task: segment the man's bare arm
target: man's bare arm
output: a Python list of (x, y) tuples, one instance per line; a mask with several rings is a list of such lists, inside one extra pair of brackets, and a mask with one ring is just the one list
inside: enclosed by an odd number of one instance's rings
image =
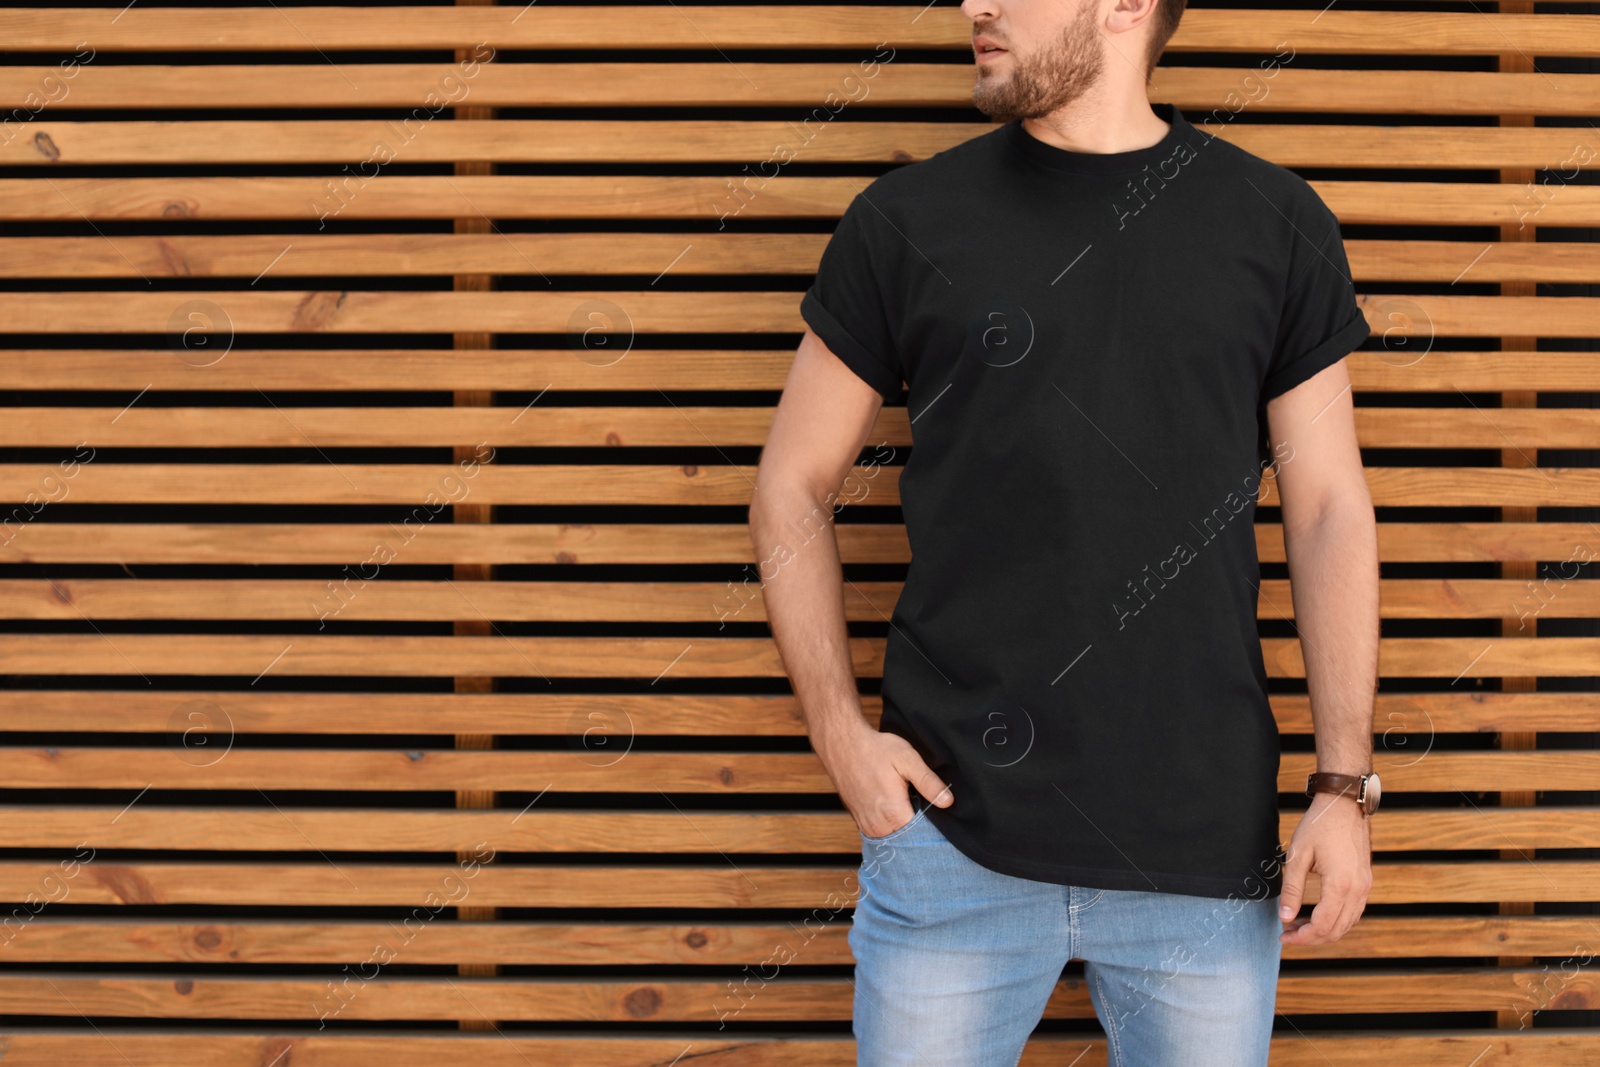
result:
[[(1319, 770), (1358, 775), (1371, 771), (1373, 719), (1379, 648), (1378, 559), (1375, 517), (1360, 458), (1346, 363), (1342, 360), (1268, 403), (1269, 434), (1280, 465), (1277, 478), (1292, 588), (1293, 612), (1305, 662)], [(1301, 945), (1336, 941), (1358, 921), (1371, 885), (1369, 828), (1357, 805), (1346, 797), (1318, 793), (1291, 840), (1283, 894), (1288, 919), (1298, 912), (1306, 870), (1316, 869), (1322, 880), (1321, 898), (1310, 919), (1287, 926), (1283, 940)]]
[(1362, 774), (1370, 770), (1379, 640), (1378, 567), (1376, 520), (1357, 445), (1347, 367), (1343, 360), (1268, 405), (1269, 433), (1293, 449), (1293, 459), (1283, 465), (1277, 480), (1296, 622), (1301, 639), (1313, 709), (1318, 770)]
[(832, 519), (840, 488), (858, 458), (883, 402), (880, 394), (843, 364), (809, 328), (797, 350), (760, 461), (748, 520), (767, 616), (787, 674), (803, 711), (812, 745), (864, 833), (877, 837), (909, 821), (911, 813), (904, 782), (911, 781), (931, 801), (943, 793), (947, 805), (950, 793), (902, 737), (876, 732), (863, 715), (849, 650), (842, 591), (842, 572)]

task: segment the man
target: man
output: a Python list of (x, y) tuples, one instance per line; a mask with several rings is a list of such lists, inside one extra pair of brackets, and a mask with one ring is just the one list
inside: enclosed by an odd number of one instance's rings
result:
[[(864, 858), (852, 931), (858, 1063), (1013, 1067), (1069, 959), (1079, 958), (1114, 1067), (1266, 1064), (1281, 946), (1338, 940), (1361, 916), (1370, 884), (1371, 739), (1378, 641), (1376, 529), (1355, 435), (1345, 355), (1370, 334), (1355, 297), (1337, 220), (1303, 178), (1196, 129), (1172, 104), (1151, 105), (1145, 86), (1184, 8), (1181, 0), (965, 0), (978, 68), (974, 104), (1004, 126), (874, 180), (847, 207), (800, 308), (807, 323), (760, 464), (749, 520), (757, 558), (782, 560), (763, 592), (771, 626), (817, 753), (860, 829)], [(839, 559), (828, 511), (885, 403), (904, 384), (914, 447), (897, 481), (912, 560), (887, 632), (880, 729), (864, 720), (848, 651)], [(1275, 477), (1315, 731), (1317, 789), (1285, 852), (1278, 837), (1278, 742), (1256, 622), (1260, 594), (1253, 513), (1263, 477)], [(786, 551), (786, 531), (820, 519), (830, 534)], [(1320, 898), (1308, 919), (1296, 919), (1308, 871), (1320, 875)]]

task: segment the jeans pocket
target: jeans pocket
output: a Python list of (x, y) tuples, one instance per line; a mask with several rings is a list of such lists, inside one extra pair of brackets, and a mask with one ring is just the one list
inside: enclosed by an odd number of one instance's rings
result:
[(867, 842), (876, 843), (886, 842), (897, 838), (908, 830), (923, 816), (916, 812), (907, 823), (883, 835), (877, 836), (866, 835), (863, 831), (860, 836)]
[(879, 836), (871, 836), (862, 832), (861, 836), (864, 841), (876, 844), (896, 839), (927, 819), (925, 811), (926, 806), (919, 793), (911, 798), (913, 813), (912, 817), (903, 825)]

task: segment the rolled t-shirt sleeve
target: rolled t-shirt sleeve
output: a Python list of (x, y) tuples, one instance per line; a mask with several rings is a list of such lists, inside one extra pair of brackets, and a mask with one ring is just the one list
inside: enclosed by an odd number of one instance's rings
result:
[(806, 324), (846, 366), (890, 401), (900, 395), (904, 374), (891, 313), (890, 292), (885, 286), (892, 266), (884, 236), (888, 223), (871, 218), (877, 211), (860, 193), (847, 208), (825, 248), (812, 284), (802, 297), (800, 311)]
[(1319, 201), (1311, 230), (1300, 225), (1290, 259), (1289, 277), (1272, 358), (1260, 392), (1262, 404), (1302, 383), (1343, 358), (1369, 336), (1370, 329), (1355, 296), (1352, 278), (1336, 216)]

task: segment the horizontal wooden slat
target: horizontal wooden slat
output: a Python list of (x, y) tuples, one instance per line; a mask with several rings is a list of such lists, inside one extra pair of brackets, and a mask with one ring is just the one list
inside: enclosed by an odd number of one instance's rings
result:
[[(571, 349), (459, 350), (374, 348), (313, 351), (272, 348), (230, 350), (221, 361), (187, 352), (176, 343), (171, 349), (13, 349), (0, 352), (0, 386), (9, 389), (131, 389), (130, 396), (148, 387), (169, 390), (249, 390), (260, 389), (450, 391), (471, 389), (540, 392), (546, 389), (652, 391), (657, 389), (782, 390), (794, 350), (634, 349), (623, 360), (587, 362)], [(1462, 375), (1475, 374), (1487, 382), (1516, 366), (1478, 358), (1480, 354), (1460, 354), (1460, 359), (1433, 355), (1413, 368), (1419, 370), (1437, 359), (1462, 364)], [(1572, 361), (1556, 362), (1575, 389), (1586, 382), (1592, 360), (1581, 364), (1574, 352)], [(1389, 377), (1395, 370), (1385, 364), (1377, 373)], [(1504, 359), (1527, 361), (1525, 356), (1505, 355)], [(1600, 368), (1594, 368), (1594, 380), (1600, 383)]]
[[(567, 725), (568, 747), (551, 752), (408, 749), (403, 751), (299, 748), (262, 750), (235, 746), (224, 705), (197, 705), (174, 693), (169, 728), (185, 733), (180, 743), (163, 747), (0, 747), (0, 779), (11, 789), (319, 790), (332, 781), (349, 791), (434, 791), (474, 789), (563, 792), (753, 794), (831, 793), (835, 786), (814, 753), (656, 752), (632, 749), (633, 739), (600, 702), (592, 719), (577, 719)], [(1576, 750), (1541, 752), (1463, 752), (1431, 749), (1436, 738), (1424, 734), (1375, 753), (1374, 766), (1382, 775), (1384, 795), (1412, 792), (1478, 792), (1508, 790), (1600, 790), (1600, 752)], [(1281, 793), (1300, 794), (1316, 764), (1314, 753), (1284, 753), (1276, 780)]]
[[(487, 693), (483, 694), (219, 691), (138, 691), (0, 690), (0, 731), (151, 733), (201, 728), (236, 733), (387, 734), (570, 734), (576, 722), (621, 736), (664, 735), (800, 736), (806, 732), (796, 698), (786, 694)], [(1600, 703), (1585, 693), (1492, 692), (1377, 693), (1374, 704), (1375, 730), (1382, 734), (1376, 756), (1392, 762), (1410, 760), (1434, 734), (1521, 729), (1555, 732), (1600, 730)], [(1303, 735), (1313, 732), (1308, 696), (1274, 693), (1269, 700), (1280, 732)], [(860, 704), (867, 721), (876, 727), (882, 714), (881, 697), (863, 693)]]
[[(1490, 408), (1474, 405), (1460, 409), (1356, 407), (1354, 414), (1360, 446), (1372, 448), (1561, 448), (1588, 449), (1600, 445), (1600, 411), (1556, 408)], [(87, 439), (81, 434), (72, 444)]]
[[(395, 925), (359, 921), (87, 919), (41, 917), (7, 931), (6, 958), (18, 962), (296, 964), (366, 961), (374, 945), (395, 939)], [(795, 931), (793, 926), (767, 922), (582, 923), (455, 920), (427, 926), (427, 936), (406, 939), (405, 962), (416, 965), (475, 963), (530, 965), (677, 965), (732, 966), (758, 964)], [(1508, 954), (1564, 956), (1597, 936), (1595, 920), (1583, 916), (1366, 916), (1339, 941), (1321, 946), (1283, 945), (1284, 959), (1373, 959), (1419, 957), (1480, 957)], [(847, 941), (849, 913), (840, 912), (836, 923), (823, 914), (806, 927), (805, 961), (812, 965), (850, 964), (854, 958)]]
[[(5, 12), (0, 29), (14, 50), (68, 50), (87, 37), (106, 51), (373, 49), (470, 48), (482, 42), (498, 49), (667, 48), (861, 48), (887, 41), (898, 48), (941, 48), (970, 51), (971, 23), (962, 11), (889, 6), (815, 7), (786, 5), (723, 7), (673, 4), (671, 10), (629, 7), (541, 8), (377, 8), (295, 7), (293, 17), (253, 8), (141, 9), (21, 9)], [(1244, 11), (1201, 9), (1187, 13), (1169, 47), (1175, 51), (1273, 52), (1288, 37), (1299, 51), (1368, 54), (1498, 54), (1515, 50), (1546, 55), (1600, 56), (1600, 17), (1583, 15), (1287, 10)]]
[[(363, 163), (372, 157), (375, 145), (402, 142), (395, 163), (487, 161), (501, 163), (746, 163), (795, 140), (795, 127), (786, 122), (689, 119), (585, 121), (530, 119), (442, 122), (421, 130), (382, 120), (260, 120), (78, 122), (34, 120), (22, 135), (0, 144), (0, 165), (54, 165)], [(1194, 123), (1233, 144), (1285, 167), (1468, 169), (1526, 167), (1566, 172), (1597, 166), (1595, 154), (1582, 152), (1583, 134), (1573, 129), (1522, 127), (1315, 125), (1228, 125), (1201, 112)], [(905, 163), (919, 160), (993, 130), (995, 123), (849, 121), (831, 124), (826, 135), (806, 140), (790, 163)]]
[[(405, 963), (414, 964), (491, 963), (531, 965), (675, 965), (734, 966), (760, 963), (794, 928), (778, 923), (556, 923), (445, 921), (425, 926), (427, 936), (417, 936), (428, 919), (420, 917), (405, 925), (382, 922), (313, 922), (274, 920), (171, 922), (156, 920), (82, 920), (39, 917), (8, 931), (7, 958), (16, 962), (292, 964), (364, 961), (375, 945), (403, 938)], [(1541, 928), (1529, 920), (1492, 927), (1464, 919), (1438, 921), (1432, 927), (1393, 928), (1396, 936), (1442, 944), (1470, 933), (1554, 951), (1568, 947), (1564, 935), (1579, 936), (1576, 920), (1544, 920)], [(806, 928), (807, 963), (829, 965), (848, 964), (854, 959), (846, 940), (850, 914), (829, 910)], [(1367, 937), (1366, 943), (1376, 950), (1380, 943)]]
[[(55, 277), (150, 278), (345, 276), (436, 276), (475, 272), (515, 275), (662, 275), (670, 265), (672, 275), (746, 276), (752, 274), (813, 274), (830, 235), (797, 233), (499, 233), (491, 234), (401, 234), (189, 235), (93, 237), (0, 237), (0, 277), (41, 279)], [(1440, 272), (1453, 277), (1482, 247), (1441, 241)], [(1596, 263), (1569, 261), (1584, 275), (1600, 275), (1600, 251), (1574, 245)]]
[[(352, 636), (321, 634), (256, 635), (105, 633), (92, 634), (0, 634), (0, 673), (27, 675), (109, 675), (238, 676), (255, 679), (270, 671), (280, 676), (448, 677), (458, 676), (662, 678), (784, 677), (785, 671), (771, 638), (693, 637), (513, 637)], [(1382, 675), (1452, 679), (1515, 676), (1589, 676), (1600, 652), (1600, 638), (1462, 637), (1396, 638), (1380, 641), (1379, 670)], [(1298, 638), (1264, 638), (1262, 648), (1268, 677), (1304, 678), (1304, 665)], [(858, 677), (881, 675), (884, 638), (850, 638), (852, 666)]]
[[(873, 61), (876, 43), (860, 51), (858, 63), (729, 63), (723, 60), (682, 63), (483, 63), (469, 81), (450, 63), (347, 64), (360, 80), (324, 61), (302, 64), (122, 65), (95, 61), (78, 67), (68, 95), (50, 107), (52, 116), (69, 117), (75, 109), (192, 109), (198, 99), (211, 108), (286, 109), (407, 107), (420, 123), (453, 102), (488, 107), (693, 107), (794, 106), (829, 114), (824, 103), (857, 95), (856, 107), (970, 107), (973, 72), (968, 64), (918, 64), (899, 58), (880, 65), (869, 83), (858, 64)], [(1148, 89), (1152, 100), (1174, 102), (1194, 124), (1229, 125), (1244, 98), (1254, 113), (1324, 113), (1335, 100), (1341, 113), (1425, 116), (1506, 114), (1585, 117), (1600, 110), (1600, 88), (1589, 74), (1408, 70), (1324, 70), (1281, 67), (1263, 95), (1261, 70), (1196, 67), (1158, 67)], [(59, 84), (61, 71), (54, 65), (0, 67), (0, 107), (34, 109), (41, 85)], [(1277, 52), (1276, 42), (1261, 51), (1264, 57)]]
[[(1589, 491), (1589, 476), (1600, 472), (1570, 468), (1540, 468), (1510, 469), (1467, 467), (1372, 467), (1365, 468), (1372, 502), (1378, 506), (1502, 506), (1525, 505), (1554, 506), (1592, 506), (1596, 501)], [(1264, 479), (1260, 502), (1264, 506), (1276, 506), (1280, 503), (1274, 482)]]
[[(299, 176), (55, 178), (0, 178), (0, 219), (22, 221), (215, 221), (237, 219), (295, 220), (321, 230), (328, 220), (491, 218), (520, 219), (658, 219), (724, 223), (731, 216), (746, 224), (768, 219), (837, 219), (863, 185), (857, 178), (780, 176), (765, 180), (758, 190), (742, 197), (730, 194), (728, 180), (722, 177), (617, 175), (609, 177), (500, 175), (446, 177), (385, 175), (342, 186), (328, 178)], [(1540, 227), (1592, 227), (1600, 224), (1600, 187), (1574, 184), (1562, 187), (1560, 196), (1536, 195), (1519, 185), (1447, 182), (1316, 180), (1309, 183), (1343, 223), (1410, 225), (1517, 225), (1536, 219)], [(220, 303), (248, 306), (247, 297), (270, 301), (281, 294), (228, 292), (212, 297)], [(683, 294), (629, 293), (631, 299), (682, 298)], [(1546, 298), (1528, 310), (1554, 303)], [(1469, 297), (1434, 298), (1467, 302)]]
[(87, 38), (108, 51), (173, 50), (231, 51), (333, 49), (469, 49), (483, 42), (495, 49), (868, 47), (891, 35), (900, 47), (970, 48), (970, 24), (956, 11), (934, 10), (914, 19), (916, 12), (894, 7), (825, 8), (775, 5), (757, 9), (675, 5), (671, 8), (586, 7), (580, 12), (562, 8), (392, 7), (355, 8), (295, 7), (291, 18), (265, 8), (188, 8), (180, 18), (159, 10), (69, 9), (54, 11), (24, 9), (5, 12), (0, 29), (17, 50), (54, 50)]
[[(126, 905), (351, 906), (435, 907), (464, 872), (456, 865), (373, 863), (341, 858), (337, 861), (246, 863), (99, 860), (80, 862), (68, 884), (73, 905)], [(536, 866), (492, 862), (479, 866), (469, 885), (473, 905), (528, 908), (571, 908), (577, 899), (587, 908), (675, 908), (714, 909), (837, 907), (837, 896), (854, 894), (857, 864), (822, 867), (741, 863), (737, 869), (684, 863), (662, 866), (540, 864)], [(1521, 899), (1536, 899), (1550, 888), (1542, 877), (1536, 885), (1510, 864), (1450, 866), (1452, 883), (1460, 883), (1473, 901), (1509, 892)], [(62, 883), (65, 871), (57, 860), (0, 860), (0, 902), (23, 902)], [(1417, 894), (1428, 875), (1407, 868), (1398, 882)], [(1600, 864), (1571, 869), (1574, 874), (1600, 875)], [(486, 841), (480, 836), (467, 851)]]
[[(715, 407), (683, 404), (664, 408), (610, 407), (436, 407), (305, 408), (279, 404), (258, 409), (189, 407), (73, 408), (0, 408), (0, 447), (72, 447), (91, 438), (99, 446), (216, 448), (257, 447), (416, 447), (489, 444), (496, 447), (762, 446), (766, 441), (773, 415), (772, 407)], [(882, 410), (871, 440), (910, 446), (909, 414), (902, 408)], [(1500, 430), (1538, 430), (1523, 417), (1521, 428), (1499, 411), (1492, 414)], [(1600, 436), (1578, 419), (1571, 422), (1572, 431)], [(1600, 412), (1574, 413), (1599, 419)]]
[[(800, 710), (793, 695), (720, 694), (394, 693), (215, 691), (34, 691), (0, 690), (0, 731), (39, 730), (110, 732), (159, 732), (172, 730), (175, 716), (190, 730), (210, 710), (217, 728), (241, 733), (500, 734), (566, 734), (580, 720), (585, 730), (604, 725), (621, 734), (686, 735), (798, 736), (805, 732)], [(1600, 709), (1574, 704), (1575, 697), (1553, 694), (1510, 695), (1491, 693), (1467, 705), (1456, 694), (1439, 694), (1428, 713), (1434, 723), (1462, 723), (1456, 728), (1473, 729), (1477, 709), (1536, 722), (1543, 706), (1547, 726), (1553, 722), (1600, 726)], [(875, 725), (882, 712), (878, 696), (862, 695), (863, 711)], [(1389, 710), (1421, 724), (1420, 706), (1408, 701)], [(1285, 713), (1309, 728), (1309, 710)]]
[[(0, 447), (71, 448), (91, 439), (97, 447), (247, 448), (471, 446), (486, 442), (494, 447), (580, 447), (761, 446), (767, 441), (773, 408), (676, 404), (669, 408), (605, 407), (410, 407), (161, 407), (116, 405), (99, 407), (0, 407)], [(1568, 408), (1485, 408), (1466, 401), (1454, 408), (1355, 408), (1358, 443), (1365, 448), (1590, 448), (1600, 444), (1600, 410)], [(882, 407), (869, 435), (870, 443), (909, 447), (913, 442), (907, 408)]]
[[(808, 275), (815, 271), (829, 235), (796, 233), (697, 233), (692, 236), (655, 233), (501, 233), (493, 234), (297, 234), (290, 238), (266, 234), (117, 236), (114, 242), (101, 237), (0, 237), (0, 277), (24, 279), (69, 278), (181, 278), (345, 276), (420, 276), (478, 272), (511, 275), (661, 275), (669, 265), (674, 276)], [(1600, 282), (1600, 248), (1588, 243), (1531, 243), (1347, 239), (1344, 244), (1356, 281)]]
[[(1287, 39), (1297, 51), (1366, 54), (1500, 55), (1511, 52), (1547, 55), (1594, 54), (1600, 49), (1600, 16), (1577, 16), (1570, 14), (1496, 14), (1480, 8), (1457, 12), (1409, 11), (1349, 11), (1314, 5), (1302, 10), (1187, 10), (1171, 44), (1185, 51), (1227, 51), (1273, 53)], [(1564, 35), (1594, 33), (1594, 39), (1575, 46), (1582, 51), (1573, 54), (1574, 42), (1560, 43)]]
[[(1419, 240), (1387, 240), (1348, 238), (1343, 242), (1354, 278), (1358, 281), (1388, 282), (1431, 281), (1478, 284), (1515, 281), (1592, 282), (1600, 280), (1600, 249), (1589, 243), (1529, 242), (1482, 242)], [(1452, 354), (1430, 352), (1430, 359)], [(1539, 352), (1540, 360), (1554, 353)], [(124, 239), (119, 238), (118, 245), (125, 247)]]
[[(367, 977), (344, 989), (342, 977), (260, 977), (103, 975), (40, 972), (20, 975), (0, 974), (0, 999), (14, 1014), (113, 1017), (369, 1021), (395, 1019), (448, 1020), (481, 1014), (484, 1019), (628, 1023), (681, 1022), (717, 1023), (735, 1012), (741, 1022), (849, 1019), (853, 985), (845, 978), (764, 981), (761, 995), (742, 1000), (730, 994), (726, 980), (654, 979), (612, 981), (528, 978), (470, 979)], [(1082, 1018), (1093, 1014), (1085, 993), (1054, 1009), (1054, 1016)], [(1514, 986), (1502, 979), (1502, 1000)], [(1484, 996), (1479, 1003), (1507, 1006)]]
[[(309, 525), (295, 524), (170, 524), (25, 522), (20, 526), (6, 526), (0, 541), (0, 562), (126, 561), (139, 562), (361, 563), (373, 557), (374, 545), (404, 547), (403, 565), (431, 563), (562, 564), (591, 563), (743, 563), (753, 561), (747, 525), (696, 523), (463, 525), (432, 522), (408, 539), (405, 529), (385, 523)], [(905, 563), (910, 553), (903, 525), (839, 523), (835, 532), (847, 562)], [(1496, 550), (1519, 552), (1554, 546), (1570, 530), (1561, 526), (1534, 544), (1510, 540), (1516, 530), (1504, 530), (1497, 524), (1483, 524), (1485, 529), (1454, 538), (1441, 530), (1437, 551), (1447, 555), (1451, 548), (1465, 559), (1489, 559)], [(1557, 556), (1548, 551), (1531, 559), (1565, 558), (1567, 547)], [(0, 521), (19, 518), (0, 508)]]
[[(634, 349), (622, 360), (606, 366), (583, 361), (569, 349), (427, 350), (377, 347), (369, 350), (232, 349), (220, 360), (172, 349), (13, 349), (0, 352), (0, 388), (16, 390), (127, 389), (130, 401), (145, 388), (175, 391), (285, 389), (313, 391), (366, 390), (415, 391), (474, 389), (540, 393), (545, 390), (781, 390), (793, 358), (793, 350)], [(1556, 391), (1600, 391), (1600, 362), (1585, 352), (1453, 351), (1414, 342), (1404, 334), (1388, 348), (1352, 352), (1346, 360), (1356, 391), (1389, 392), (1495, 391), (1514, 388)], [(1405, 323), (1385, 319), (1377, 325), (1380, 338), (1392, 326)], [(1399, 304), (1389, 309), (1399, 318), (1408, 310)]]
[[(768, 622), (759, 580), (753, 572), (740, 581), (696, 582), (427, 581), (377, 577), (377, 567), (370, 564), (325, 580), (267, 579), (0, 579), (0, 619), (58, 620), (103, 619), (172, 619), (396, 621), (470, 620), (566, 622)], [(1600, 555), (1600, 551), (1580, 542), (1565, 561), (1550, 564), (1538, 579), (1390, 579), (1379, 581), (1382, 618), (1579, 618), (1600, 615), (1600, 582), (1580, 579), (1577, 567)], [(842, 590), (847, 621), (881, 622), (891, 614), (903, 588), (900, 582), (850, 581)], [(1258, 618), (1293, 618), (1291, 587), (1285, 578), (1259, 582)]]
[[(1517, 633), (1527, 619), (1600, 616), (1600, 584), (1577, 581), (1579, 565), (1600, 556), (1586, 541), (1575, 544), (1565, 559), (1547, 564), (1533, 579), (1454, 579), (1380, 580), (1380, 608), (1384, 618), (1498, 618), (1515, 620), (1516, 625), (1507, 624), (1507, 632)], [(1261, 599), (1266, 600), (1270, 592), (1273, 614), (1263, 607), (1260, 617), (1279, 617), (1292, 610), (1288, 582), (1261, 581)]]
[[(845, 812), (737, 812), (676, 808), (669, 812), (559, 809), (530, 802), (526, 809), (465, 810), (370, 808), (288, 807), (266, 799), (268, 807), (178, 807), (135, 801), (126, 805), (0, 805), (0, 848), (59, 848), (66, 841), (93, 848), (144, 849), (331, 851), (470, 851), (485, 841), (498, 853), (777, 853), (795, 855), (860, 851), (860, 837), (854, 820)], [(1462, 808), (1397, 809), (1370, 823), (1373, 851), (1600, 848), (1600, 809), (1579, 807), (1506, 808), (1473, 804)], [(1563, 871), (1542, 858), (1527, 861), (1569, 900), (1593, 900), (1600, 891), (1600, 883), (1562, 882)], [(1304, 812), (1280, 811), (1280, 840), (1288, 841)]]
[[(302, 964), (363, 961), (375, 945), (396, 938), (396, 926), (383, 922), (309, 922), (274, 920), (171, 922), (156, 920), (82, 920), (39, 917), (10, 932), (6, 947), (8, 958), (17, 962)], [(556, 923), (445, 921), (426, 926), (427, 936), (406, 936), (420, 921), (399, 928), (407, 964), (479, 962), (532, 965), (612, 965), (686, 964), (724, 966), (760, 962), (784, 936), (794, 936), (793, 928), (779, 923)], [(1567, 927), (1578, 937), (1576, 920), (1555, 920), (1560, 926), (1502, 923), (1491, 929), (1465, 919), (1391, 931), (1399, 936), (1441, 943), (1471, 933), (1553, 951), (1566, 946)], [(819, 921), (806, 931), (808, 961), (819, 964), (849, 963), (853, 958), (846, 940), (849, 914), (839, 913), (840, 922)]]
[[(660, 1035), (532, 1036), (522, 1030), (440, 1035), (437, 1029), (353, 1034), (346, 1028), (330, 1028), (325, 1034), (285, 1034), (279, 1026), (257, 1035), (232, 1026), (233, 1033), (173, 1031), (171, 1023), (129, 1030), (98, 1023), (92, 1028), (21, 1029), (5, 1034), (8, 1067), (172, 1067), (282, 1067), (289, 1063), (319, 1067), (395, 1067), (423, 1062), (432, 1067), (527, 1067), (531, 1064), (560, 1064), (564, 1067), (660, 1067), (689, 1052), (737, 1059), (754, 1067), (855, 1067), (855, 1045), (848, 1037), (811, 1036), (792, 1038), (730, 1033), (708, 1025), (704, 1033)], [(1540, 1037), (1538, 1042), (1507, 1039), (1508, 1046), (1521, 1050), (1521, 1058), (1496, 1058), (1494, 1066), (1529, 1067), (1543, 1054), (1576, 1055), (1587, 1046), (1570, 1037), (1559, 1040)], [(1105, 1057), (1090, 1054), (1073, 1067), (1105, 1067)], [(1045, 1055), (1059, 1056), (1064, 1043), (1045, 1039)], [(1370, 1040), (1338, 1035), (1336, 1048)], [(1539, 1067), (1566, 1067), (1576, 1059), (1544, 1062)], [(1418, 1067), (1445, 1067), (1442, 1061), (1417, 1060)], [(1092, 1042), (1074, 1037), (1073, 1055)], [(1024, 1067), (1038, 1067), (1040, 1061), (1024, 1059)]]
[[(26, 133), (0, 146), (0, 166), (38, 164), (271, 164), (368, 161), (379, 144), (396, 150), (395, 164), (480, 161), (502, 163), (743, 163), (769, 155), (776, 145), (796, 141), (796, 126), (786, 121), (738, 121), (691, 119), (577, 121), (544, 119), (447, 120), (424, 127), (391, 120), (287, 120), (265, 117), (258, 119), (225, 120), (79, 122), (35, 120)], [(905, 163), (924, 158), (995, 128), (991, 122), (836, 122), (804, 143), (791, 162)], [(1537, 140), (1522, 135), (1507, 143), (1466, 138), (1457, 147), (1470, 152), (1512, 152), (1514, 158), (1555, 166), (1570, 155), (1571, 147), (1550, 130), (1539, 130)]]

